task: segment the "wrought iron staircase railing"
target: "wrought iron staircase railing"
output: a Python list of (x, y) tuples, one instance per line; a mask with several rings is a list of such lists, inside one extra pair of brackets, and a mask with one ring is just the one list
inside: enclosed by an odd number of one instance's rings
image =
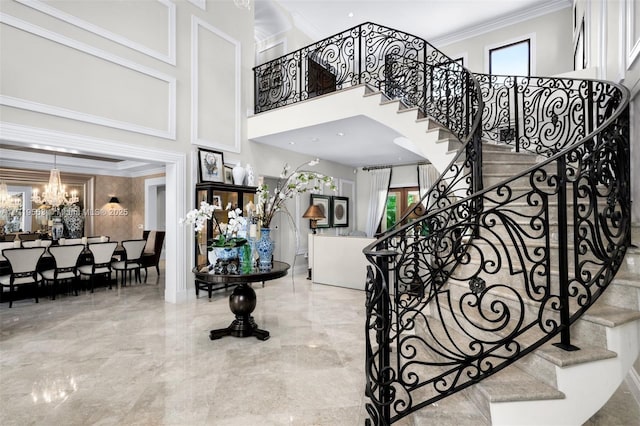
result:
[[(534, 77), (501, 77), (469, 73), (422, 39), (369, 22), (256, 68), (256, 113), (313, 97), (307, 89), (323, 87), (317, 81), (310, 84), (306, 64), (309, 57), (335, 75), (335, 87), (322, 88), (329, 91), (367, 83), (449, 128), (465, 145), (423, 199), (427, 213), (412, 223), (394, 226), (364, 251), (371, 264), (367, 278), (366, 368), (369, 423), (387, 425), (496, 373), (559, 335), (561, 348), (574, 349), (569, 327), (600, 297), (618, 270), (630, 241), (630, 172), (628, 91), (619, 85), (600, 81)], [(483, 143), (512, 145), (515, 151), (534, 152), (541, 160), (496, 185), (485, 185), (482, 174)]]

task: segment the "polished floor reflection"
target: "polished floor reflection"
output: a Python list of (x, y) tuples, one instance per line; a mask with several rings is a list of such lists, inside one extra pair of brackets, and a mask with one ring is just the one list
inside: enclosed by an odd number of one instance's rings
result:
[[(163, 302), (163, 282), (152, 283), (156, 272), (150, 272), (150, 282), (111, 290), (100, 288), (93, 294), (83, 292), (78, 296), (61, 296), (54, 301), (43, 298), (38, 305), (31, 299), (16, 302), (11, 310), (7, 304), (0, 305), (0, 424), (5, 425), (308, 425), (364, 425), (364, 292), (312, 284), (301, 274), (253, 286), (259, 298), (254, 316), (259, 326), (270, 331), (272, 337), (264, 342), (256, 339), (227, 337), (214, 341), (209, 340), (209, 330), (226, 326), (233, 320), (228, 305), (228, 292), (216, 292), (210, 302), (202, 292), (199, 299), (176, 305)], [(631, 416), (638, 415), (623, 393), (613, 410), (619, 417), (624, 409)], [(593, 425), (636, 424), (632, 423), (609, 423), (605, 407)], [(450, 424), (459, 424), (453, 415)]]

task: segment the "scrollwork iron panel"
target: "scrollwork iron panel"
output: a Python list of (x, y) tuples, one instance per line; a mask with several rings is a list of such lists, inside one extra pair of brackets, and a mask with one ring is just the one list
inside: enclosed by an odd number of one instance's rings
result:
[[(569, 326), (592, 305), (609, 285), (621, 263), (630, 240), (629, 92), (616, 84), (598, 81), (539, 77), (494, 76), (470, 73), (420, 38), (368, 22), (256, 68), (256, 113), (310, 98), (317, 86), (309, 64), (330, 74), (335, 90), (367, 83), (447, 127), (464, 145), (422, 200), (427, 212), (415, 221), (401, 226), (409, 212), (364, 252), (370, 262), (366, 283), (366, 385), (368, 424), (387, 425), (496, 373), (559, 334), (563, 343), (570, 339)], [(485, 185), (482, 171), (483, 143), (509, 143), (517, 151), (529, 151), (544, 159), (496, 185)]]

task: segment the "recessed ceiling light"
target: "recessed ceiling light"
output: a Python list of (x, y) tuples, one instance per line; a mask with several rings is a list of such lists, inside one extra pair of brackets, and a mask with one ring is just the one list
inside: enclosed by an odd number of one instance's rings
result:
[(353, 12), (349, 12), (347, 16), (350, 18), (353, 18), (354, 17), (354, 13)]
[(288, 143), (291, 145), (295, 145), (295, 142), (291, 141)]
[(338, 136), (342, 137), (343, 135), (344, 137), (344, 133), (342, 132), (338, 132), (337, 135)]
[(320, 139), (317, 137), (315, 137), (310, 140), (313, 142), (319, 142)]

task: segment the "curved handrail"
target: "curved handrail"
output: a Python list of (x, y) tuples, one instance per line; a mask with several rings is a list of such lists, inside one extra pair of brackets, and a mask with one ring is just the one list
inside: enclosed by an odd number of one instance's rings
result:
[[(572, 344), (569, 326), (602, 294), (619, 268), (630, 240), (629, 93), (623, 86), (594, 80), (541, 77), (494, 76), (468, 73), (423, 39), (368, 22), (254, 68), (256, 76), (256, 113), (355, 85), (367, 84), (439, 121), (465, 144), (422, 200), (428, 213), (410, 224), (395, 226), (363, 251), (370, 262), (366, 286), (367, 304), (366, 365), (369, 423), (388, 424), (479, 381), (516, 361), (559, 334), (564, 348)], [(543, 159), (491, 184), (498, 176), (483, 175), (483, 142), (512, 146), (514, 150), (532, 152)], [(334, 77), (326, 84), (323, 70)]]
[[(600, 81), (544, 78), (540, 87), (531, 87), (533, 78), (511, 77), (513, 93), (519, 96), (529, 121), (520, 138), (513, 141), (547, 159), (463, 199), (457, 200), (385, 235), (363, 251), (372, 264), (367, 278), (367, 351), (368, 395), (373, 403), (366, 406), (373, 421), (388, 425), (418, 409), (465, 388), (513, 363), (559, 334), (564, 347), (571, 346), (570, 327), (606, 289), (622, 261), (630, 239), (630, 220), (628, 91), (620, 85)], [(505, 114), (497, 113), (489, 95), (494, 77), (477, 75), (484, 89), (483, 138), (498, 128)], [(542, 111), (551, 111), (536, 121), (531, 118)], [(392, 345), (397, 356), (391, 358), (387, 352)]]
[[(454, 158), (426, 196), (430, 200), (424, 203), (429, 207), (446, 205), (452, 200), (467, 196), (481, 188), (481, 168), (475, 167), (472, 159), (480, 157), (478, 129), (483, 109), (480, 87), (474, 75), (425, 40), (414, 35), (370, 22), (366, 22), (253, 68), (255, 75), (255, 114), (272, 109), (306, 100), (329, 91), (365, 84), (380, 90), (389, 97), (400, 100), (410, 107), (418, 107), (424, 116), (429, 116), (448, 128), (465, 146)], [(327, 89), (317, 68), (328, 70), (333, 77)], [(476, 142), (467, 144), (472, 138)]]

